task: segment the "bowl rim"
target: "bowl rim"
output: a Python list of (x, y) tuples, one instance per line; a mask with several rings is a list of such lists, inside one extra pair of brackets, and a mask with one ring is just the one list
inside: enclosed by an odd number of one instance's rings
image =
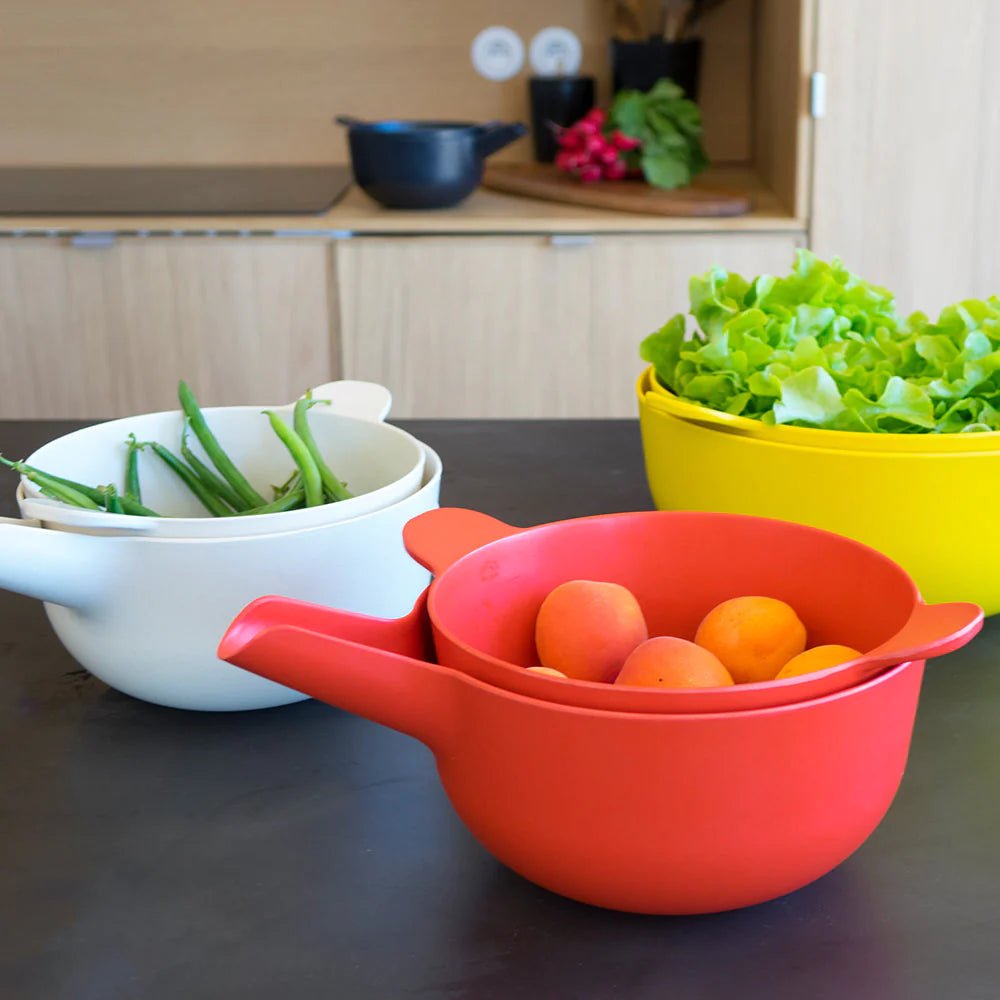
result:
[(710, 422), (719, 425), (712, 429), (767, 442), (844, 451), (899, 452), (923, 454), (962, 454), (1000, 452), (1000, 431), (985, 431), (972, 434), (957, 432), (929, 434), (871, 433), (785, 425), (767, 425), (757, 420), (720, 411), (708, 406), (683, 399), (663, 384), (657, 376), (654, 366), (650, 365), (641, 374), (637, 383), (637, 392), (641, 401), (648, 397), (658, 401), (656, 405), (677, 418), (708, 427)]
[[(412, 434), (383, 420), (373, 420), (339, 413), (319, 411), (315, 416), (322, 421), (334, 420), (338, 422), (378, 428), (371, 433), (383, 434), (405, 442), (415, 452), (415, 459), (403, 475), (375, 489), (336, 504), (323, 505), (331, 513), (354, 500), (376, 497), (396, 487), (401, 481), (409, 478), (422, 463), (426, 466), (427, 447)], [(45, 465), (35, 461), (36, 456), (52, 445), (86, 435), (93, 430), (150, 418), (174, 417), (181, 416), (179, 408), (134, 415), (96, 422), (49, 440), (37, 448), (24, 460), (27, 465)], [(117, 527), (134, 527), (134, 517), (84, 509), (71, 509), (74, 524), (93, 522), (94, 529), (113, 530)], [(376, 501), (375, 508), (327, 520), (317, 513), (317, 523), (277, 527), (274, 532), (257, 532), (257, 534), (274, 534), (306, 529), (310, 527), (350, 521), (388, 507)], [(197, 525), (202, 528), (216, 520), (207, 516), (189, 517), (160, 516), (143, 519), (153, 525), (168, 524), (179, 532), (187, 526)], [(202, 412), (208, 415), (225, 411), (259, 415), (265, 407), (250, 405), (203, 407)], [(16, 492), (33, 501), (45, 501), (37, 487), (22, 475)], [(179, 540), (250, 537), (243, 534), (203, 534), (188, 536), (179, 533), (161, 537)], [(302, 510), (245, 516), (239, 520), (260, 525), (264, 519), (281, 517), (283, 513), (300, 514)], [(141, 536), (150, 539), (156, 536), (154, 527), (148, 532), (141, 532)], [(413, 492), (421, 491), (425, 477), (421, 475)], [(286, 403), (273, 409), (288, 409)], [(53, 524), (60, 519), (53, 517)], [(62, 509), (54, 506), (54, 512)]]
[[(599, 514), (536, 525), (492, 541), (463, 555), (432, 580), (427, 595), (427, 615), (435, 632), (439, 632), (465, 655), (488, 662), (493, 666), (524, 674), (524, 667), (477, 649), (441, 624), (438, 609), (439, 583), (465, 562), (499, 546), (518, 544), (520, 539), (556, 525), (574, 524), (619, 518), (670, 516), (711, 516), (733, 521), (771, 522), (805, 534), (831, 537), (867, 552), (881, 563), (889, 565), (906, 584), (915, 605), (924, 601), (915, 583), (905, 569), (878, 549), (838, 533), (808, 525), (755, 515), (693, 511), (658, 511), (654, 510)], [(614, 700), (634, 700), (638, 689), (634, 687), (618, 687), (606, 683), (536, 675), (527, 683), (566, 684), (579, 691), (602, 692), (609, 702), (607, 708), (556, 702), (565, 706), (600, 712), (608, 711), (632, 714), (709, 716), (743, 714), (766, 709), (719, 706), (719, 710), (710, 712), (692, 710), (688, 712), (656, 711), (655, 699), (667, 696), (680, 700), (704, 697), (707, 690), (714, 692), (722, 700), (733, 698), (729, 692), (789, 690), (806, 685), (817, 678), (835, 673), (840, 667), (835, 666), (826, 669), (779, 680), (745, 683), (717, 689), (641, 689), (643, 695), (650, 697), (650, 709), (634, 711), (614, 706)], [(784, 705), (768, 706), (768, 710), (792, 706), (863, 686), (896, 667), (889, 667), (867, 681), (836, 691)], [(484, 678), (474, 678), (490, 686), (499, 687)]]
[[(424, 494), (428, 490), (439, 487), (444, 471), (443, 463), (438, 453), (428, 445), (415, 438), (425, 457), (424, 470), (419, 484), (413, 492), (390, 504), (343, 519), (249, 534), (221, 536), (159, 536), (151, 534), (127, 533), (115, 534), (111, 532), (97, 536), (104, 543), (110, 544), (199, 545), (223, 545), (239, 542), (254, 542), (263, 543), (277, 537), (296, 536), (314, 532), (318, 533), (345, 526), (354, 526), (367, 519), (393, 513), (401, 506)], [(62, 530), (55, 528), (39, 527), (39, 530)], [(260, 515), (267, 518), (273, 515)]]

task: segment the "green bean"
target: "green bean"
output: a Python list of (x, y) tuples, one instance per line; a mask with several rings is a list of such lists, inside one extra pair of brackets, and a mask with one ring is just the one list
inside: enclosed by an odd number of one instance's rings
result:
[(137, 502), (141, 503), (141, 488), (140, 484), (138, 460), (141, 449), (134, 434), (129, 434), (127, 441), (128, 451), (126, 463), (125, 486), (125, 496), (129, 497)]
[(181, 406), (190, 423), (191, 427), (206, 453), (221, 475), (250, 507), (265, 505), (266, 501), (251, 485), (237, 468), (223, 449), (208, 425), (192, 391), (185, 381), (181, 380), (177, 389)]
[(154, 510), (147, 507), (130, 497), (122, 496), (120, 499), (125, 513), (131, 515), (149, 517), (162, 517), (163, 515)]
[(272, 429), (289, 451), (301, 473), (306, 504), (307, 508), (324, 504), (324, 491), (323, 482), (318, 468), (309, 449), (299, 435), (290, 427), (273, 411), (262, 411), (268, 416)]
[(82, 492), (60, 483), (43, 473), (32, 470), (15, 462), (14, 468), (39, 487), (45, 495), (71, 505), (92, 510), (101, 510), (101, 506), (87, 495)]
[(250, 507), (229, 484), (206, 465), (191, 450), (187, 444), (187, 435), (189, 424), (186, 420), (181, 441), (181, 456), (187, 463), (205, 487), (211, 492), (220, 498), (237, 512), (246, 510)]
[(351, 498), (353, 494), (346, 489), (341, 481), (333, 473), (326, 464), (309, 427), (307, 413), (312, 406), (325, 401), (315, 400), (305, 397), (298, 400), (295, 405), (293, 422), (295, 431), (305, 444), (318, 468), (322, 481), (325, 490), (332, 500), (337, 501)]
[(295, 509), (303, 505), (304, 493), (303, 488), (299, 487), (292, 490), (268, 504), (260, 507), (238, 512), (235, 516), (248, 516), (283, 512)]
[(219, 517), (228, 516), (232, 513), (225, 505), (204, 486), (192, 470), (167, 448), (158, 442), (149, 442), (148, 445), (153, 451), (185, 484), (189, 489), (212, 515)]
[[(0, 463), (10, 468), (20, 472), (28, 478), (30, 471), (44, 476), (54, 483), (67, 487), (80, 493), (94, 502), (96, 506), (101, 506), (103, 502), (103, 496), (98, 489), (78, 482), (51, 474), (24, 463), (14, 462), (0, 455)], [(137, 516), (158, 517), (163, 516), (155, 511), (128, 497), (120, 497), (125, 513)]]
[(105, 499), (105, 508), (108, 513), (123, 514), (124, 512), (122, 504), (116, 488), (112, 485), (108, 485), (103, 487), (99, 487), (103, 494)]

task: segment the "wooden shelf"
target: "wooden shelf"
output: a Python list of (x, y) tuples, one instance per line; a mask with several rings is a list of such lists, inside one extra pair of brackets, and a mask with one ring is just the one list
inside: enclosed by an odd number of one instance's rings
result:
[(753, 200), (753, 210), (745, 216), (730, 218), (672, 218), (592, 209), (514, 196), (481, 189), (455, 209), (416, 212), (384, 209), (355, 187), (331, 211), (318, 215), (272, 216), (60, 216), (0, 217), (0, 235), (69, 235), (84, 232), (161, 235), (186, 234), (323, 236), (341, 234), (415, 235), (482, 234), (534, 234), (644, 232), (804, 231), (806, 222), (786, 210), (753, 170), (739, 166), (711, 167), (704, 176), (706, 183), (747, 192)]

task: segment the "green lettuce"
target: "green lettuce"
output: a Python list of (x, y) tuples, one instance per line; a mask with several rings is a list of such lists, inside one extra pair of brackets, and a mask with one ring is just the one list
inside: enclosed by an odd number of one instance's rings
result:
[(891, 293), (850, 273), (837, 258), (827, 263), (806, 250), (799, 250), (789, 276), (762, 275), (751, 281), (717, 267), (689, 282), (690, 312), (697, 326), (689, 335), (685, 316), (679, 313), (641, 343), (640, 355), (653, 366), (661, 383), (686, 400), (769, 423), (877, 433), (954, 433), (1000, 430), (1000, 298), (961, 301), (942, 310), (935, 323), (922, 313), (901, 317)]

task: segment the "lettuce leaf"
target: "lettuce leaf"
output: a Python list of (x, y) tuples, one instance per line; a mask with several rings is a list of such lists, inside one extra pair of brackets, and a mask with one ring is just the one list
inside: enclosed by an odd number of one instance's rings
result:
[(907, 318), (898, 314), (892, 293), (849, 272), (838, 258), (827, 262), (801, 249), (788, 276), (761, 275), (751, 281), (717, 266), (690, 281), (689, 298), (696, 329), (688, 333), (686, 316), (678, 314), (640, 344), (640, 356), (654, 366), (659, 381), (686, 400), (770, 423), (881, 433), (965, 433), (1000, 429), (1000, 298), (963, 300), (942, 310), (935, 323), (918, 311)]

